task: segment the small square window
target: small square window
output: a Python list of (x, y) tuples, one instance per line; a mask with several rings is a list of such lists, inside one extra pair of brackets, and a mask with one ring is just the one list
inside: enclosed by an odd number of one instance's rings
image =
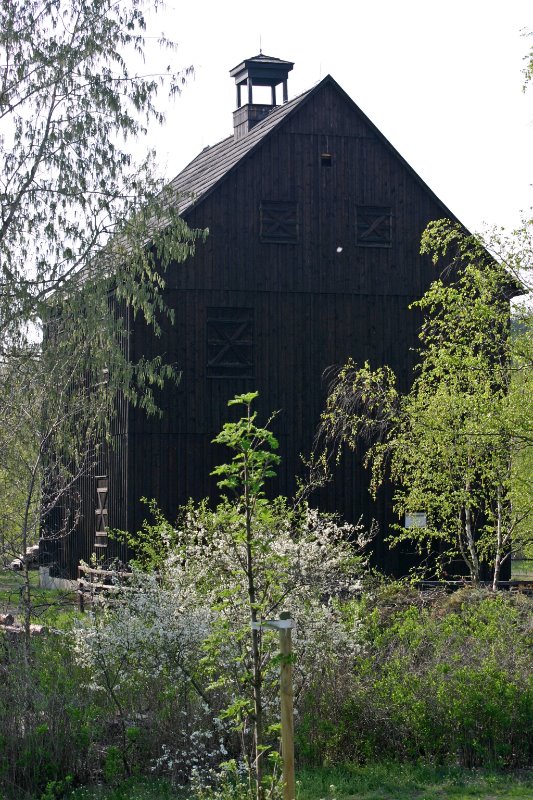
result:
[(270, 202), (262, 202), (260, 206), (260, 238), (262, 242), (287, 243), (292, 244), (298, 242), (297, 202), (289, 201), (274, 201)]
[(356, 229), (357, 245), (361, 246), (376, 247), (390, 247), (392, 243), (392, 212), (390, 207), (362, 206), (357, 206), (356, 217)]
[(254, 374), (253, 365), (253, 309), (245, 308), (207, 308), (207, 368), (206, 373), (208, 378), (252, 378)]

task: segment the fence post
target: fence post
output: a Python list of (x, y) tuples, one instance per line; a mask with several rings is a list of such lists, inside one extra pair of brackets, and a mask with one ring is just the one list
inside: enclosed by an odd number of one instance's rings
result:
[[(283, 763), (283, 794), (284, 800), (295, 800), (294, 740), (293, 705), (292, 654), (292, 646), (291, 627), (279, 628), (280, 641), (281, 663), (280, 672), (281, 724), (282, 757)], [(282, 612), (279, 620), (291, 620), (290, 612)]]

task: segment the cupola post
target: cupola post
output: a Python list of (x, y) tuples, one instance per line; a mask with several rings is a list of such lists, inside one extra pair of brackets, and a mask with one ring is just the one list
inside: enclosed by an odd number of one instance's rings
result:
[[(282, 83), (283, 103), (288, 102), (288, 73), (293, 69), (294, 63), (261, 54), (244, 61), (230, 71), (230, 76), (235, 78), (236, 88), (237, 109), (233, 112), (234, 128), (234, 139), (238, 140), (247, 134), (251, 128), (267, 116), (277, 104), (276, 87)], [(271, 103), (253, 103), (253, 86), (265, 86), (271, 88)], [(246, 90), (246, 101), (243, 105), (243, 86)]]

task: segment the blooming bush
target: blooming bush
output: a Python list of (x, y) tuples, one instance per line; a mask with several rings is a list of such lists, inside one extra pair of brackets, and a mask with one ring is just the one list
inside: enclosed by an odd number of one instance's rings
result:
[[(193, 772), (205, 772), (233, 755), (249, 764), (252, 757), (251, 735), (253, 708), (250, 696), (250, 629), (242, 567), (245, 545), (234, 534), (239, 522), (231, 502), (225, 501), (213, 512), (203, 503), (183, 508), (173, 536), (173, 545), (155, 573), (135, 569), (132, 584), (108, 598), (102, 595), (74, 632), (76, 658), (91, 677), (87, 689), (99, 695), (107, 695), (115, 709), (118, 743), (122, 749), (124, 771), (130, 771), (141, 741), (145, 741), (145, 754), (154, 769), (171, 773), (176, 780), (187, 781)], [(255, 524), (258, 609), (262, 619), (272, 618), (288, 607), (296, 621), (294, 679), (296, 716), (306, 693), (313, 684), (318, 666), (322, 674), (334, 674), (339, 657), (351, 659), (358, 650), (357, 618), (341, 614), (338, 597), (349, 598), (360, 591), (365, 559), (360, 555), (368, 540), (360, 527), (341, 523), (306, 506), (294, 511), (283, 499), (262, 503)], [(276, 633), (265, 629), (260, 636), (268, 749), (273, 753), (277, 748), (279, 646)], [(132, 728), (141, 730), (134, 743), (127, 737)]]

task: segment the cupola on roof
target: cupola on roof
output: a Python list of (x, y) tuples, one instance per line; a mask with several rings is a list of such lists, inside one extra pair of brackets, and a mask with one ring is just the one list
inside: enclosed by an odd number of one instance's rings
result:
[[(276, 88), (279, 84), (283, 84), (283, 103), (288, 103), (288, 93), (287, 82), (288, 74), (293, 68), (294, 64), (275, 57), (267, 56), (261, 52), (256, 56), (245, 60), (230, 70), (230, 76), (235, 78), (237, 93), (237, 108), (234, 114), (234, 136), (235, 140), (242, 138), (257, 124), (266, 117), (277, 104), (276, 95)], [(271, 102), (258, 104), (253, 102), (253, 86), (271, 87)], [(243, 105), (242, 87), (247, 87), (247, 95)]]

